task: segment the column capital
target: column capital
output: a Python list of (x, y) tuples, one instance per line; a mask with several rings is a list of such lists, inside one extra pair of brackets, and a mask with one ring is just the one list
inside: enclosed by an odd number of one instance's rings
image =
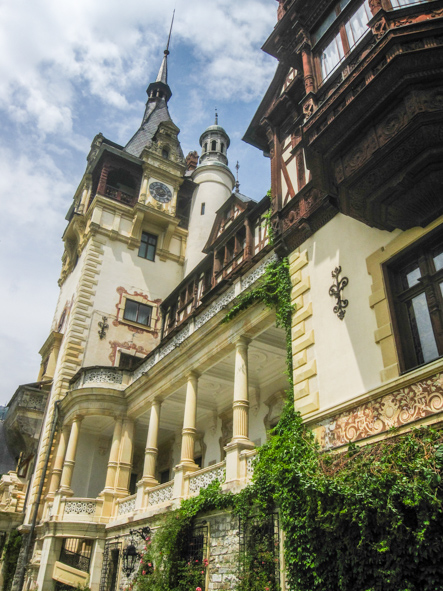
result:
[(81, 423), (85, 417), (84, 418), (84, 415), (77, 414), (79, 415), (75, 415), (72, 420), (71, 425), (75, 422), (77, 423)]
[(236, 348), (248, 347), (251, 342), (251, 339), (243, 335), (239, 337), (234, 341), (234, 344)]
[(187, 381), (191, 379), (197, 379), (202, 375), (196, 370), (192, 370), (188, 372), (186, 376)]

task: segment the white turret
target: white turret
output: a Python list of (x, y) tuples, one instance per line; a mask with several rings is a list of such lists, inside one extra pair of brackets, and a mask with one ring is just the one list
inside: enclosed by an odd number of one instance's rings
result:
[(218, 123), (218, 117), (216, 113), (215, 124), (206, 129), (200, 137), (200, 143), (202, 150), (199, 164), (193, 174), (192, 179), (197, 185), (192, 198), (189, 225), (189, 233), (186, 251), (184, 272), (186, 276), (205, 256), (202, 251), (207, 241), (214, 222), (217, 211), (231, 195), (235, 184), (235, 179), (228, 166), (227, 151), (230, 144), (230, 139), (226, 132)]

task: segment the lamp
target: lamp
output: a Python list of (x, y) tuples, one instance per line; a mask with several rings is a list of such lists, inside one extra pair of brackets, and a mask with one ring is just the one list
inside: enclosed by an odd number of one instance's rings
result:
[(141, 557), (132, 541), (125, 549), (123, 553), (123, 570), (126, 575), (129, 576), (134, 572), (137, 560), (140, 560), (140, 556)]

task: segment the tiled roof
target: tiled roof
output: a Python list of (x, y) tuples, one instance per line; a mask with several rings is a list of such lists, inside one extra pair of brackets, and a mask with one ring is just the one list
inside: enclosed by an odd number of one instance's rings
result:
[(145, 147), (154, 136), (157, 131), (158, 127), (163, 121), (171, 121), (171, 119), (165, 99), (160, 101), (148, 103), (144, 118), (141, 126), (125, 147), (123, 150), (137, 157), (140, 157)]

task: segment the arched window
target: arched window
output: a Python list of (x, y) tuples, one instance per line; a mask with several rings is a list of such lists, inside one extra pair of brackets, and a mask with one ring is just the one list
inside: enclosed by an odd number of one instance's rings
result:
[(224, 153), (224, 147), (225, 149), (224, 143), (221, 143), (221, 152)]
[(208, 145), (207, 141), (204, 145), (204, 152), (206, 153), (208, 149)]
[(216, 151), (216, 142), (214, 139), (211, 143), (211, 149), (212, 151)]
[(167, 148), (163, 148), (162, 151), (162, 157), (165, 159), (169, 159), (169, 152)]

